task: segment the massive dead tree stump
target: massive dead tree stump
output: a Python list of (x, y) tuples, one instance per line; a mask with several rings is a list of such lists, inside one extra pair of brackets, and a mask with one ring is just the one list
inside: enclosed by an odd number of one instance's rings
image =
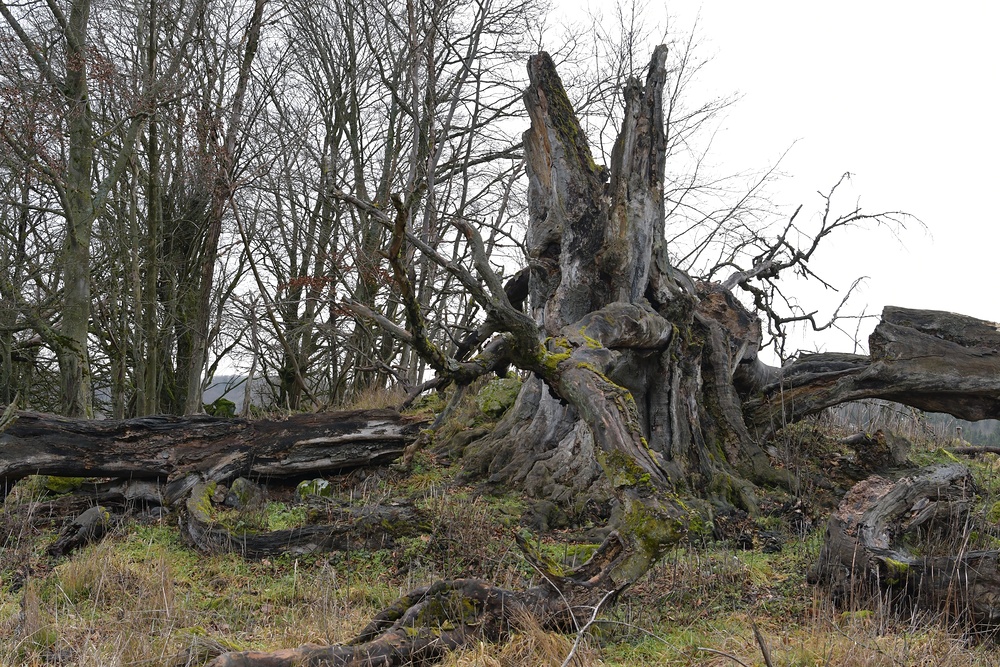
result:
[[(564, 504), (580, 503), (597, 486), (620, 505), (620, 521), (588, 571), (548, 577), (549, 587), (515, 596), (488, 593), (488, 600), (518, 600), (532, 613), (593, 606), (626, 588), (691, 531), (705, 530), (713, 505), (755, 509), (755, 485), (790, 483), (788, 472), (772, 465), (760, 442), (779, 426), (843, 401), (877, 396), (975, 419), (1000, 415), (999, 337), (995, 325), (959, 316), (888, 308), (871, 344), (871, 355), (813, 355), (776, 370), (759, 362), (762, 323), (732, 292), (738, 287), (775, 322), (773, 280), (787, 268), (809, 274), (806, 264), (819, 241), (836, 228), (880, 216), (863, 214), (828, 220), (803, 249), (791, 245), (789, 231), (772, 240), (755, 238), (744, 247), (753, 266), (739, 271), (728, 259), (715, 268), (734, 272), (722, 282), (697, 282), (673, 266), (665, 238), (664, 180), (668, 142), (662, 111), (668, 75), (666, 46), (654, 51), (645, 81), (629, 80), (624, 91), (625, 109), (608, 168), (597, 164), (551, 58), (543, 52), (529, 59), (525, 103), (532, 122), (523, 139), (528, 188), (528, 313), (493, 271), (479, 232), (466, 216), (447, 216), (467, 241), (471, 262), (453, 262), (413, 229), (423, 187), (392, 196), (393, 211), (338, 190), (331, 194), (361, 209), (388, 229), (392, 237), (385, 252), (406, 320), (406, 329), (357, 303), (343, 304), (360, 318), (372, 321), (415, 351), (442, 380), (462, 386), (509, 363), (530, 375), (516, 404), (493, 433), (468, 448), (470, 471)], [(38, 452), (16, 437), (0, 451), (0, 477), (9, 481), (33, 472), (166, 478), (183, 492), (198, 482), (242, 474), (292, 476), (345, 466), (330, 459), (330, 445), (342, 435), (309, 433), (308, 416), (300, 423), (228, 426), (206, 421), (192, 423), (191, 442), (160, 446), (156, 420), (141, 429), (139, 439), (155, 446), (136, 449), (132, 431), (72, 434)], [(464, 583), (417, 591), (400, 605), (411, 611), (392, 612), (393, 622), (407, 618), (400, 634), (363, 636), (354, 655), (400, 655), (368, 664), (405, 664), (425, 639), (445, 647), (457, 637), (492, 637), (482, 629), (503, 625)], [(472, 343), (450, 356), (433, 339), (406, 262), (418, 252), (450, 273), (486, 314), (477, 332), (484, 346), (473, 356)], [(372, 429), (360, 456), (367, 459), (406, 438), (392, 429), (417, 428), (395, 422)], [(435, 592), (464, 601), (442, 622)], [(349, 664), (361, 658), (315, 658), (314, 664)], [(288, 664), (243, 656), (228, 664)], [(116, 444), (116, 456), (99, 452), (100, 437)], [(399, 646), (404, 635), (420, 640)]]
[[(768, 282), (790, 267), (808, 274), (805, 264), (819, 241), (837, 227), (880, 216), (850, 215), (824, 225), (806, 249), (792, 247), (787, 233), (767, 244), (757, 237), (752, 245), (762, 253), (721, 283), (695, 281), (674, 267), (665, 240), (664, 178), (668, 145), (662, 107), (668, 72), (665, 47), (655, 49), (645, 82), (631, 79), (625, 87), (623, 122), (607, 168), (597, 164), (550, 57), (543, 53), (528, 59), (529, 85), (523, 97), (532, 123), (523, 138), (528, 188), (528, 313), (515, 306), (491, 266), (477, 229), (464, 218), (453, 222), (468, 242), (472, 268), (443, 256), (413, 229), (416, 196), (406, 192), (394, 198), (394, 217), (372, 203), (339, 191), (336, 195), (381, 221), (392, 234), (386, 254), (406, 317), (406, 329), (350, 301), (344, 305), (412, 347), (445, 381), (463, 385), (508, 363), (530, 374), (515, 405), (494, 431), (465, 449), (468, 471), (532, 495), (579, 507), (595, 491), (620, 503), (620, 523), (600, 551), (618, 553), (591, 579), (550, 577), (553, 598), (586, 601), (590, 605), (627, 587), (692, 530), (704, 529), (713, 505), (755, 508), (755, 485), (789, 483), (788, 472), (772, 465), (760, 442), (779, 425), (838, 402), (863, 397), (860, 392), (844, 391), (809, 401), (842, 378), (856, 374), (859, 391), (928, 407), (949, 404), (932, 396), (949, 382), (976, 396), (982, 417), (1000, 407), (986, 399), (1000, 384), (992, 365), (976, 365), (974, 357), (988, 358), (986, 325), (972, 322), (961, 332), (889, 309), (869, 357), (834, 355), (804, 359), (783, 369), (768, 368), (757, 359), (762, 342), (761, 322), (731, 292), (738, 286), (766, 311)], [(485, 346), (475, 357), (467, 347), (451, 357), (432, 340), (405, 261), (417, 251), (453, 275), (486, 314), (478, 333)], [(935, 335), (970, 353), (962, 375), (983, 380), (963, 386), (939, 355), (935, 369), (918, 365), (929, 346), (906, 352), (911, 328), (919, 345), (936, 325)], [(936, 386), (911, 377), (916, 368), (926, 377), (940, 371), (947, 379)], [(604, 583), (581, 588), (582, 581)], [(712, 504), (689, 500), (696, 495)]]
[[(656, 49), (645, 84), (635, 80), (626, 85), (624, 123), (613, 151), (610, 169), (597, 165), (548, 54), (531, 57), (525, 102), (533, 124), (524, 136), (529, 189), (529, 223), (526, 242), (531, 269), (529, 288), (533, 342), (518, 337), (518, 348), (541, 343), (549, 354), (546, 365), (512, 355), (514, 364), (533, 372), (515, 405), (494, 432), (469, 448), (466, 463), (470, 471), (525, 490), (529, 494), (580, 508), (592, 495), (616, 495), (608, 482), (623, 475), (607, 471), (609, 447), (638, 462), (637, 471), (682, 494), (707, 496), (721, 504), (755, 505), (751, 479), (781, 484), (785, 478), (746, 431), (730, 372), (737, 360), (728, 335), (740, 336), (744, 354), (755, 355), (761, 340), (759, 323), (725, 293), (695, 283), (672, 267), (664, 238), (665, 214), (663, 192), (667, 150), (662, 105), (667, 76), (665, 47)], [(599, 407), (595, 395), (624, 406), (618, 412)], [(733, 307), (720, 314), (717, 303), (728, 300)], [(503, 312), (491, 312), (492, 321), (504, 323)], [(641, 447), (631, 449), (624, 443), (641, 440)], [(723, 325), (740, 327), (739, 332), (723, 329)]]
[(968, 469), (958, 463), (927, 468), (896, 482), (879, 477), (873, 477), (856, 485), (845, 497), (837, 511), (831, 516), (818, 563), (812, 575), (815, 580), (829, 586), (837, 601), (865, 605), (877, 597), (907, 608), (931, 609), (967, 623), (995, 628), (1000, 624), (1000, 552), (993, 550), (969, 550), (970, 534), (989, 527), (974, 526), (968, 512), (975, 499), (976, 488)]

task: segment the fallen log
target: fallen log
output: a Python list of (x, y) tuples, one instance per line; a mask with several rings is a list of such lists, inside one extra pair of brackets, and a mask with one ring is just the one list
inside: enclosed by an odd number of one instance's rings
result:
[(272, 480), (292, 480), (360, 467), (387, 463), (397, 458), (417, 435), (425, 421), (389, 410), (366, 410), (292, 415), (282, 419), (250, 420), (195, 416), (154, 416), (125, 420), (76, 420), (32, 412), (20, 412), (0, 437), (0, 499), (18, 479), (34, 474), (80, 477), (105, 477), (166, 482), (163, 492), (165, 505), (181, 500), (198, 481), (225, 481), (238, 476)]
[(903, 608), (932, 610), (974, 626), (995, 627), (1000, 623), (1000, 551), (967, 550), (972, 529), (968, 515), (976, 494), (976, 486), (968, 469), (959, 463), (925, 468), (896, 482), (874, 476), (858, 484), (846, 495), (837, 511), (831, 516), (817, 565), (811, 574), (811, 580), (829, 587), (835, 600), (842, 603), (864, 604), (873, 599), (887, 600)]
[(754, 359), (744, 363), (736, 378), (745, 397), (744, 412), (747, 422), (763, 435), (769, 435), (780, 425), (794, 422), (829, 407), (850, 401), (872, 398), (889, 400), (932, 412), (944, 412), (966, 420), (977, 420), (1000, 417), (1000, 325), (968, 316), (940, 311), (918, 310), (887, 306), (883, 311), (881, 321), (869, 338), (870, 356), (836, 353), (804, 355), (781, 368), (771, 368)]
[(447, 652), (480, 641), (497, 642), (508, 633), (512, 620), (523, 607), (510, 591), (498, 588), (479, 580), (466, 579), (440, 582), (413, 591), (376, 616), (357, 637), (344, 644), (327, 646), (312, 644), (268, 653), (255, 651), (225, 653), (214, 660), (209, 667), (293, 667), (299, 665), (322, 665), (326, 667), (361, 667), (429, 664), (438, 660)]

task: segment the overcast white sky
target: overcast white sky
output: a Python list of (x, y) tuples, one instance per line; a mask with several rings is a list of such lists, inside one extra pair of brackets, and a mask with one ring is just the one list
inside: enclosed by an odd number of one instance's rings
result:
[[(1000, 38), (1000, 2), (993, 0), (939, 2), (879, 0), (826, 2), (794, 0), (670, 0), (665, 6), (677, 28), (689, 29), (697, 21), (705, 52), (715, 56), (700, 79), (706, 93), (743, 95), (729, 112), (713, 145), (715, 163), (732, 164), (734, 170), (769, 165), (794, 143), (781, 168), (789, 176), (774, 187), (777, 201), (804, 204), (803, 213), (815, 211), (819, 204), (814, 192), (828, 189), (845, 170), (854, 174), (853, 191), (866, 211), (903, 210), (921, 218), (928, 230), (912, 225), (899, 242), (884, 232), (851, 232), (832, 239), (818, 262), (823, 274), (846, 288), (859, 274), (871, 277), (853, 300), (856, 309), (877, 313), (887, 304), (954, 311), (1000, 322), (1000, 302), (995, 289), (1000, 279), (1000, 223), (995, 194), (1000, 185)], [(796, 341), (796, 347), (851, 351), (850, 341), (806, 338)], [(864, 339), (877, 322), (873, 320), (861, 328)], [(650, 21), (664, 5), (651, 4)]]

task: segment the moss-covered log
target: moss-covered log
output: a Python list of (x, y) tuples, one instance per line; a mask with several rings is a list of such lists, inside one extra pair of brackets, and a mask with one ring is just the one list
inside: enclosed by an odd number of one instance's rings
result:
[(195, 486), (185, 504), (185, 516), (182, 524), (185, 535), (198, 549), (207, 552), (231, 551), (249, 558), (256, 558), (287, 553), (299, 555), (324, 552), (391, 548), (398, 538), (416, 536), (430, 531), (430, 517), (410, 503), (400, 502), (395, 504), (340, 507), (332, 504), (324, 508), (322, 523), (281, 530), (255, 530), (226, 525), (218, 519), (212, 498), (216, 491), (216, 482), (204, 482)]

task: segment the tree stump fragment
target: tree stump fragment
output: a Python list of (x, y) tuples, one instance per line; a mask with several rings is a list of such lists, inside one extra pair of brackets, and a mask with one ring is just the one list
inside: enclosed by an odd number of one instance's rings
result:
[(857, 484), (844, 498), (838, 510), (831, 516), (818, 562), (810, 577), (812, 581), (828, 586), (835, 600), (843, 604), (865, 604), (879, 597), (902, 608), (932, 610), (974, 626), (996, 628), (1000, 623), (1000, 550), (966, 551), (972, 528), (969, 513), (978, 491), (968, 469), (958, 463), (924, 468), (895, 482), (875, 476)]

